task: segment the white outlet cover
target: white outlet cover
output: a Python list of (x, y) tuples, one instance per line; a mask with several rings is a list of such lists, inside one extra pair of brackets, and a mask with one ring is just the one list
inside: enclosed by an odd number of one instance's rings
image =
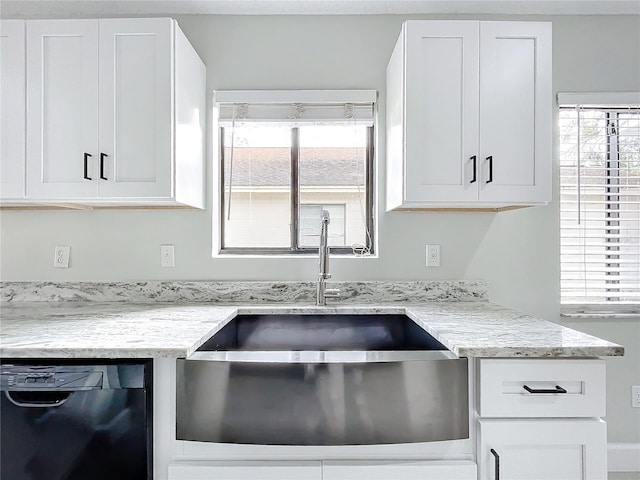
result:
[(440, 245), (434, 244), (426, 244), (426, 267), (440, 267)]
[(70, 250), (70, 246), (56, 246), (54, 250), (54, 257), (53, 264), (54, 268), (69, 268)]

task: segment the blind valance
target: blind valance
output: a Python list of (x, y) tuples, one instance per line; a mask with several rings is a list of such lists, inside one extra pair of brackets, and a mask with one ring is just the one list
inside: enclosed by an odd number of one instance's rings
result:
[(374, 106), (377, 93), (373, 90), (307, 90), (285, 91), (280, 90), (244, 91), (216, 91), (214, 96), (218, 109), (218, 119), (221, 126), (240, 125), (247, 123), (261, 122), (292, 126), (303, 125), (338, 125), (342, 124), (353, 125), (372, 126), (374, 121)]

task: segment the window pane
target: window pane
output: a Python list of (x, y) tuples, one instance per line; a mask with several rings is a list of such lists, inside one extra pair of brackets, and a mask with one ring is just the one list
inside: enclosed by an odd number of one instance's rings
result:
[(299, 159), (300, 211), (300, 223), (301, 229), (299, 239), (300, 246), (317, 246), (320, 224), (320, 210), (324, 209), (330, 211), (329, 246), (351, 246), (355, 244), (366, 245), (367, 241), (366, 220), (366, 176), (367, 128), (362, 126), (347, 125), (345, 126), (304, 126), (299, 129), (300, 154)]
[(224, 248), (248, 247), (289, 247), (291, 243), (290, 234), (291, 204), (291, 130), (286, 127), (276, 127), (259, 125), (224, 128), (224, 233), (223, 244)]

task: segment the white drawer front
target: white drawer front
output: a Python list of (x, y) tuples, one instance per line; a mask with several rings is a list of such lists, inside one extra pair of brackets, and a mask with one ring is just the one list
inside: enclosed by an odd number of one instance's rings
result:
[[(478, 414), (482, 417), (600, 417), (605, 415), (605, 361), (596, 359), (581, 360), (573, 359), (560, 360), (532, 359), (481, 359), (478, 363)], [(554, 389), (559, 393), (551, 393)]]
[(316, 462), (202, 462), (176, 463), (169, 465), (169, 480), (291, 480), (321, 480), (322, 475), (321, 462)]
[(390, 460), (388, 461), (367, 462), (347, 461), (337, 462), (327, 461), (323, 462), (323, 480), (422, 480), (431, 478), (441, 480), (477, 480), (477, 468), (475, 463), (470, 461), (412, 461)]

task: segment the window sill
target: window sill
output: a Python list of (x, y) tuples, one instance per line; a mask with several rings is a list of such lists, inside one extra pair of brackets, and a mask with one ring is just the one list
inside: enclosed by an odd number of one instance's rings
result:
[[(257, 254), (215, 253), (211, 256), (216, 259), (293, 259), (318, 259), (318, 254)], [(358, 260), (370, 260), (379, 258), (378, 254), (368, 255), (336, 254), (330, 254), (330, 260), (337, 259), (345, 259), (349, 260), (353, 259)]]
[(625, 306), (618, 306), (614, 308), (599, 305), (587, 306), (579, 306), (567, 306), (561, 307), (561, 311), (560, 316), (566, 318), (640, 318), (640, 306), (633, 305)]

